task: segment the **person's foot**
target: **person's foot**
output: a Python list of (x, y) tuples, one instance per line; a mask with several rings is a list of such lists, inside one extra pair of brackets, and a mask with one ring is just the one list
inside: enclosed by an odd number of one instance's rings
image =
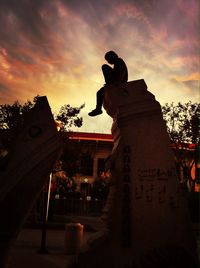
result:
[(102, 110), (99, 109), (95, 109), (93, 110), (89, 113), (87, 114), (90, 116), (96, 116), (102, 114)]

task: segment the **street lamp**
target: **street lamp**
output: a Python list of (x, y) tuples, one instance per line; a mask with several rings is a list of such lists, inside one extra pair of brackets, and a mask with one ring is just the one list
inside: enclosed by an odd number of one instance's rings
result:
[(51, 173), (49, 178), (49, 182), (47, 196), (46, 193), (43, 193), (43, 198), (44, 202), (43, 207), (43, 221), (42, 230), (41, 245), (39, 250), (38, 251), (39, 254), (48, 254), (48, 251), (46, 247), (46, 237), (47, 225), (48, 215), (49, 205), (50, 195), (51, 183), (52, 177), (52, 173)]

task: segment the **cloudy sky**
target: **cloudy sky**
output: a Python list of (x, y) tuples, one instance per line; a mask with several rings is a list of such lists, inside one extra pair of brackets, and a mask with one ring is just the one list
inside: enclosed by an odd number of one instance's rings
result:
[(35, 95), (47, 95), (53, 112), (57, 112), (62, 105), (67, 104), (78, 106), (85, 103), (85, 108), (81, 111), (84, 120), (83, 127), (79, 131), (110, 133), (111, 120), (106, 113), (95, 118), (91, 118), (86, 114), (95, 107), (95, 98), (96, 92), (104, 82), (100, 66), (105, 63), (104, 54), (109, 50), (114, 50), (127, 64), (129, 71), (129, 81), (144, 78), (150, 91), (155, 95), (157, 100), (162, 104), (166, 102), (186, 102), (190, 100), (194, 102), (199, 101), (199, 57), (198, 53), (199, 45), (199, 0), (193, 0), (0, 0), (0, 104), (13, 103), (16, 99), (23, 103), (28, 99), (32, 100)]

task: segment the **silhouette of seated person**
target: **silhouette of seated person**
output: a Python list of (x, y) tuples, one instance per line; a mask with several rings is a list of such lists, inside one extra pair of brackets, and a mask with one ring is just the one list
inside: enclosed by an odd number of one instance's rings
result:
[(102, 114), (102, 106), (104, 97), (105, 87), (105, 86), (114, 85), (118, 85), (121, 83), (127, 82), (128, 80), (128, 72), (127, 67), (124, 61), (120, 58), (118, 56), (114, 51), (110, 51), (105, 54), (105, 59), (109, 64), (114, 65), (113, 68), (106, 64), (102, 65), (102, 70), (104, 77), (105, 81), (105, 85), (98, 92), (97, 90), (96, 99), (96, 108), (89, 113), (87, 114), (90, 116), (96, 116), (100, 114)]

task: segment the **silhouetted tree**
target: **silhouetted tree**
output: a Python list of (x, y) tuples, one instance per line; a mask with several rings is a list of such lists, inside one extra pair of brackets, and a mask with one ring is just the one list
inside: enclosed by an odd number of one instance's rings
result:
[[(0, 142), (0, 149), (4, 148), (5, 149), (9, 149), (10, 146), (12, 146), (12, 142), (17, 133), (22, 127), (24, 122), (24, 118), (27, 113), (35, 104), (39, 96), (35, 96), (32, 102), (29, 100), (23, 104), (20, 104), (17, 100), (12, 104), (6, 104), (0, 105), (0, 133), (1, 137)], [(81, 127), (83, 122), (82, 117), (79, 117), (79, 113), (84, 106), (84, 104), (79, 107), (71, 107), (70, 105), (66, 105), (62, 106), (59, 113), (54, 119), (61, 121), (62, 130), (67, 131), (71, 126)]]
[[(34, 98), (32, 102), (29, 100), (22, 105), (17, 101), (15, 101), (12, 105), (8, 104), (0, 105), (0, 129), (18, 130), (23, 124), (24, 115), (34, 106), (39, 96), (34, 97)], [(82, 126), (83, 121), (82, 117), (78, 117), (81, 110), (85, 106), (84, 104), (79, 107), (73, 107), (68, 104), (61, 107), (59, 112), (57, 116), (55, 116), (55, 119), (61, 122), (64, 130), (68, 130), (69, 128), (73, 126), (80, 127)]]
[(16, 101), (11, 105), (8, 104), (0, 105), (0, 129), (8, 129), (13, 131), (14, 130), (18, 130), (23, 124), (23, 120), (24, 116), (34, 105), (37, 99), (37, 97), (35, 97), (33, 101), (34, 102), (28, 101), (22, 105), (17, 101)]
[(69, 130), (69, 128), (73, 126), (80, 127), (82, 126), (83, 121), (82, 117), (79, 117), (79, 114), (82, 108), (83, 109), (85, 106), (85, 104), (83, 104), (79, 107), (72, 107), (68, 104), (63, 106), (62, 106), (57, 116), (56, 115), (56, 120), (60, 121), (62, 124), (62, 130), (67, 131), (65, 130)]
[(34, 105), (36, 101), (38, 96), (36, 96), (33, 100), (33, 102), (29, 101), (29, 100), (25, 103), (22, 105), (17, 101), (16, 101), (12, 104), (6, 104), (0, 105), (0, 142), (0, 147), (1, 151), (3, 147), (4, 151), (5, 149), (9, 151), (9, 148), (12, 147), (12, 142), (14, 139), (16, 135), (23, 125), (24, 119), (24, 117), (27, 113)]
[(196, 103), (192, 103), (191, 101), (181, 105), (180, 101), (176, 106), (174, 103), (169, 104), (167, 103), (163, 106), (162, 107), (163, 116), (165, 121), (166, 121), (168, 133), (172, 142), (177, 143), (192, 143), (197, 144), (199, 140), (199, 128), (200, 104)]
[[(166, 103), (164, 106), (162, 106), (163, 117), (166, 122), (167, 128), (168, 133), (172, 144), (175, 149), (174, 150), (176, 165), (178, 170), (182, 169), (185, 185), (188, 181), (193, 184), (190, 186), (194, 186), (194, 182), (191, 177), (191, 169), (195, 164), (197, 169), (197, 164), (199, 160), (199, 151), (200, 129), (200, 103), (193, 103), (190, 101), (183, 104), (179, 102), (178, 104), (171, 103), (171, 104)], [(189, 150), (188, 144), (194, 144), (192, 150)]]

